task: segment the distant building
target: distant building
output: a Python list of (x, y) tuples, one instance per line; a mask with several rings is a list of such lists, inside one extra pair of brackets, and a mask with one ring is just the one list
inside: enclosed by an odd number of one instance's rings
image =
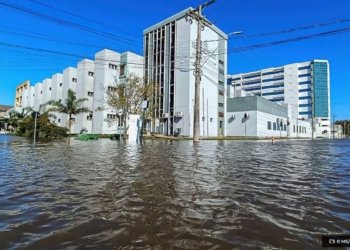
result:
[(233, 75), (228, 76), (228, 83), (230, 92), (229, 97), (234, 97), (236, 93), (243, 89), (249, 95), (256, 95), (267, 99), (273, 102), (282, 103), (288, 103), (292, 118), (302, 120), (313, 122), (313, 133), (314, 137), (330, 137), (330, 84), (329, 63), (325, 60), (314, 60), (305, 62), (285, 65), (280, 67), (264, 69), (252, 72)]
[[(153, 132), (168, 135), (174, 135), (178, 134), (186, 136), (193, 136), (194, 95), (195, 91), (195, 77), (193, 73), (195, 58), (197, 30), (197, 21), (191, 19), (188, 15), (192, 8), (188, 8), (144, 30), (144, 44), (145, 76), (147, 84), (155, 84), (153, 96), (150, 105), (153, 111), (152, 116), (152, 121), (149, 125)], [(202, 70), (200, 99), (200, 136), (217, 136), (224, 135), (225, 109), (226, 105), (225, 103), (227, 60), (227, 35), (213, 24), (208, 27), (204, 27), (202, 34)]]
[(14, 108), (21, 108), (22, 106), (23, 97), (22, 96), (23, 91), (29, 88), (30, 84), (30, 82), (31, 81), (27, 80), (17, 86), (16, 89), (15, 99), (14, 104)]

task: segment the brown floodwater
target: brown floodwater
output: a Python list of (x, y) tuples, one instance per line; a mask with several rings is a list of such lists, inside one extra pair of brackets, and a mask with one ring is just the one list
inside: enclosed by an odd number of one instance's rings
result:
[(103, 139), (87, 142), (73, 140), (70, 146), (63, 142), (38, 143), (35, 147), (26, 139), (0, 135), (0, 249), (132, 249), (247, 249), (277, 248), (288, 249), (302, 249), (321, 248), (320, 235), (349, 234), (350, 226), (350, 140), (278, 141), (274, 144), (269, 141), (202, 141), (195, 145), (190, 141), (146, 141), (142, 146)]

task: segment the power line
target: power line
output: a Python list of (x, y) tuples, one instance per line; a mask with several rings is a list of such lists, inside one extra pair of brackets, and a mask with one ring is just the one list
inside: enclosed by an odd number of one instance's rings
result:
[(340, 19), (338, 20), (331, 21), (329, 22), (319, 23), (308, 25), (301, 26), (293, 28), (291, 28), (279, 31), (263, 33), (250, 35), (246, 35), (234, 37), (232, 37), (230, 38), (236, 39), (251, 38), (268, 36), (282, 34), (290, 33), (295, 32), (301, 30), (307, 30), (309, 29), (322, 27), (331, 25), (343, 23), (350, 22), (350, 19)]
[(227, 51), (227, 53), (243, 52), (244, 51), (261, 48), (273, 46), (281, 44), (294, 42), (311, 39), (327, 36), (339, 34), (343, 33), (348, 32), (350, 31), (350, 26), (346, 28), (338, 29), (314, 34), (302, 36), (288, 39), (282, 40), (266, 43), (257, 44), (249, 46), (232, 49)]
[(141, 46), (140, 46), (138, 42), (121, 36), (116, 36), (110, 33), (103, 31), (98, 30), (84, 25), (80, 24), (64, 19), (52, 16), (42, 13), (36, 11), (25, 7), (10, 3), (4, 1), (0, 1), (0, 5), (21, 12), (47, 20), (56, 23), (80, 30), (89, 33), (96, 35), (114, 40), (120, 42), (129, 43), (134, 43), (134, 46), (143, 47)]

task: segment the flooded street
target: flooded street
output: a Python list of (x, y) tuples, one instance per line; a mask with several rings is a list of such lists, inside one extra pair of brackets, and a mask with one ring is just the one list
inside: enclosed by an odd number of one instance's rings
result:
[(273, 248), (300, 249), (321, 248), (320, 236), (331, 234), (349, 234), (350, 224), (350, 140), (282, 141), (273, 144), (269, 141), (202, 141), (193, 147), (192, 141), (146, 141), (144, 145), (132, 145), (106, 139), (88, 142), (73, 140), (70, 146), (63, 142), (38, 143), (35, 147), (24, 138), (0, 135), (0, 249), (60, 249), (64, 248), (77, 249), (106, 249), (129, 248), (188, 249)]

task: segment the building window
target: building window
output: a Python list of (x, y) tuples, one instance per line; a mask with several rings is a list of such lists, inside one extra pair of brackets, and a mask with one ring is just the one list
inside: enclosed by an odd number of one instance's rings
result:
[(72, 82), (76, 82), (75, 83), (77, 82), (77, 78), (72, 78)]
[(220, 96), (223, 96), (224, 95), (224, 91), (220, 90), (218, 91), (220, 92), (218, 92)]
[(219, 85), (224, 86), (224, 82), (223, 81), (219, 81)]
[(63, 83), (60, 83), (59, 86), (62, 87), (63, 85)]
[(271, 130), (271, 122), (269, 120), (267, 123), (267, 129), (270, 130)]
[(218, 106), (220, 107), (224, 107), (224, 103), (219, 103)]
[(92, 120), (93, 116), (93, 114), (91, 113), (85, 118), (88, 120)]
[(113, 64), (109, 63), (109, 68), (112, 69), (117, 70), (118, 66)]
[(90, 97), (94, 96), (93, 95), (93, 92), (89, 92), (86, 94)]
[(222, 112), (218, 112), (218, 116), (220, 117), (224, 117), (224, 113)]
[(287, 125), (286, 124), (282, 125), (284, 126), (284, 131), (287, 131)]
[(124, 76), (125, 74), (125, 65), (120, 65), (120, 76)]
[(93, 77), (94, 76), (94, 72), (89, 71), (88, 74), (89, 76)]
[(53, 88), (49, 87), (49, 91), (53, 90), (51, 89)]
[(62, 122), (61, 121), (61, 119), (58, 119), (58, 123)]
[(43, 94), (43, 91), (40, 91), (40, 94)]
[(275, 121), (273, 124), (273, 130), (276, 131), (277, 127), (277, 125)]
[(117, 88), (117, 87), (108, 86), (107, 90), (109, 91), (107, 92), (116, 92)]
[(114, 114), (107, 114), (107, 118), (111, 119), (115, 119), (116, 117), (116, 115)]
[(220, 60), (219, 59), (219, 64), (222, 65), (224, 65), (224, 61)]

